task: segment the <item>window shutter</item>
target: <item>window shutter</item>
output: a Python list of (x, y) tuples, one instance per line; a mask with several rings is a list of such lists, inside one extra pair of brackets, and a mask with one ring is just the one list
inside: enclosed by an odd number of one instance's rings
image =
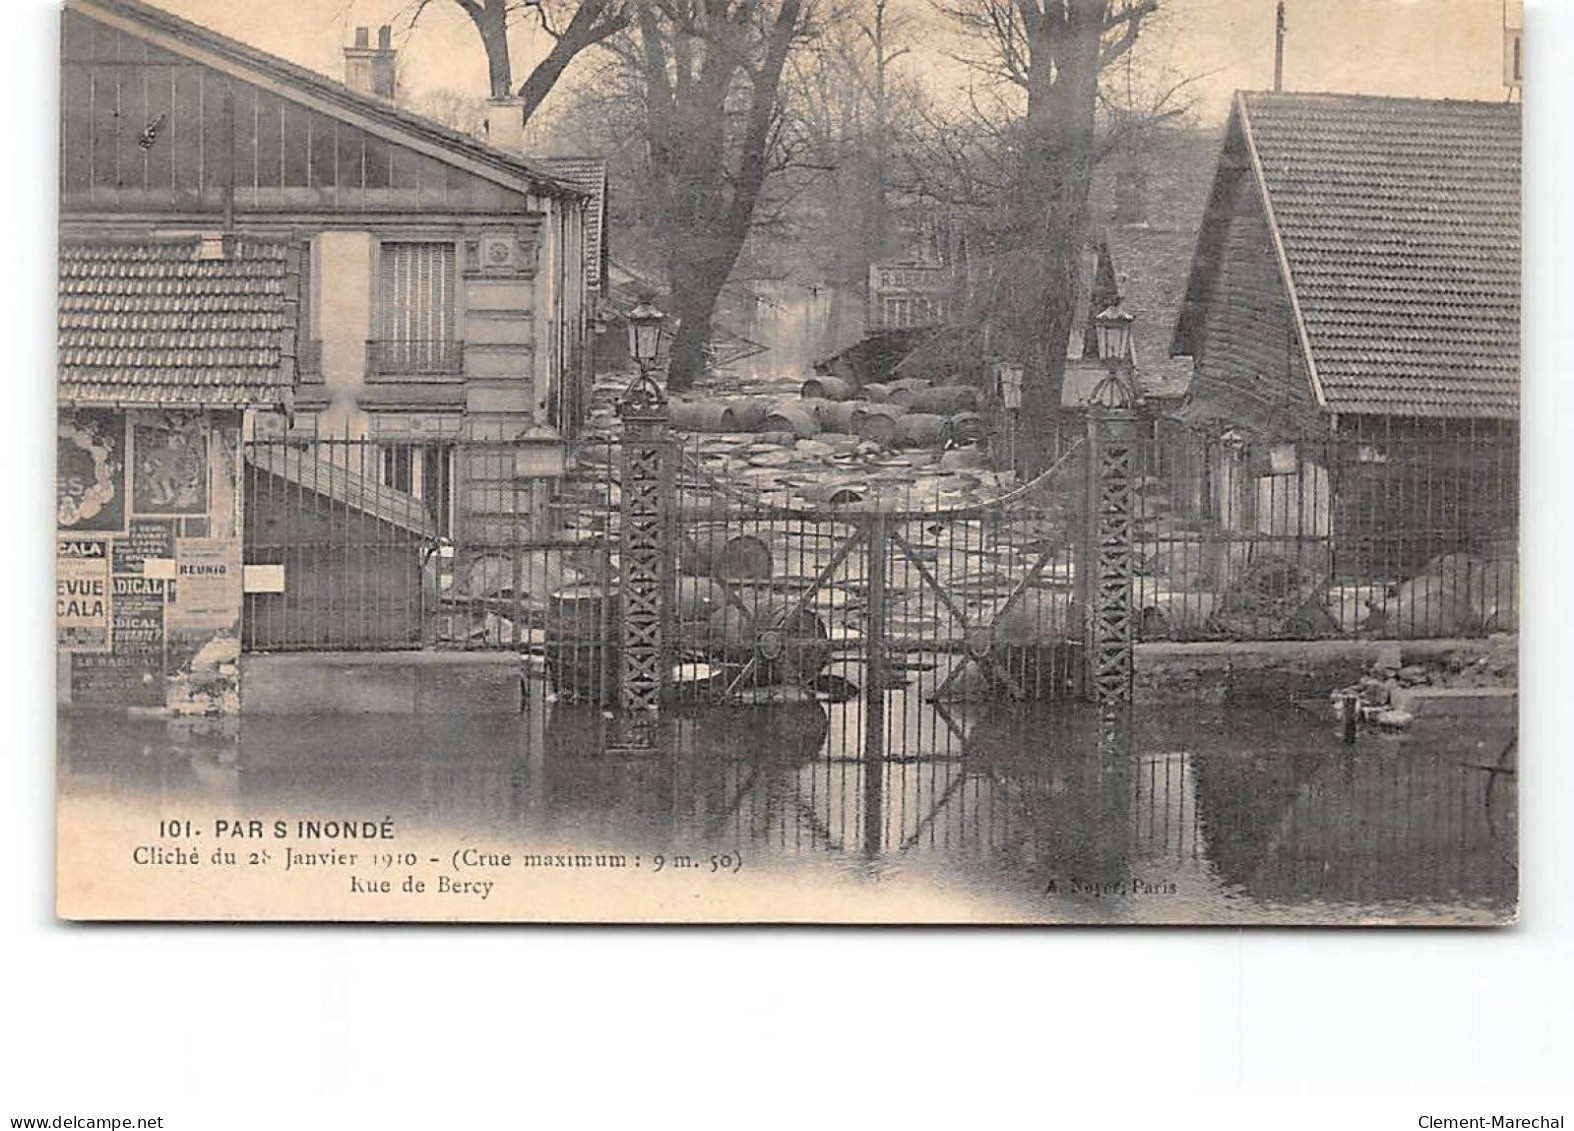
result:
[(390, 243), (382, 244), (381, 273), (382, 337), (385, 342), (445, 342), (453, 339), (455, 326), (454, 299), (455, 249), (452, 243)]

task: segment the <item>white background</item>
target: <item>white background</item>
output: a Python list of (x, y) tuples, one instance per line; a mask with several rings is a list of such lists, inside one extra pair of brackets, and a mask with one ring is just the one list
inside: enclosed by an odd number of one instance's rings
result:
[[(648, 1124), (960, 1126), (1105, 1118), (1113, 1125), (1417, 1126), (1418, 1115), (1562, 1114), (1568, 1118), (1574, 957), (1574, 771), (1573, 511), (1568, 500), (1573, 391), (1569, 205), (1574, 4), (1529, 5), (1524, 414), (1525, 489), (1522, 779), (1523, 925), (1500, 931), (797, 930), (78, 927), (52, 921), (53, 660), (48, 593), (52, 563), (55, 13), (41, 0), (6, 0), (0, 87), (4, 111), (3, 380), (0, 500), (7, 534), (0, 765), (0, 1125), (16, 1115), (167, 1115), (166, 1126), (430, 1127), (452, 1113), (488, 1112), (487, 1126)], [(1292, 1096), (1341, 1099), (1332, 1110), (1260, 1099)]]

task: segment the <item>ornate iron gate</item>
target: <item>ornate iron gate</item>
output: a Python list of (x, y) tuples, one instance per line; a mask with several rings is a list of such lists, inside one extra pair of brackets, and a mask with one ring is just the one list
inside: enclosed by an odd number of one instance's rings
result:
[(891, 692), (908, 701), (944, 704), (993, 699), (1020, 701), (1071, 697), (1083, 692), (1085, 613), (1078, 582), (1086, 490), (1084, 450), (1079, 444), (1042, 476), (1005, 495), (986, 499), (960, 485), (873, 483), (868, 488), (827, 491), (819, 504), (768, 497), (728, 481), (690, 452), (683, 453), (671, 522), (677, 553), (671, 665), (676, 697), (709, 701), (789, 701), (796, 698), (862, 698), (869, 727), (876, 727)]

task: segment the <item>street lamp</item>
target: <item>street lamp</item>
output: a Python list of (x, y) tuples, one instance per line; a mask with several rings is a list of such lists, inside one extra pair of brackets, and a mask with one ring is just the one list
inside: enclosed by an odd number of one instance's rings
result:
[(1122, 309), (1118, 301), (1095, 315), (1094, 320), (1099, 357), (1107, 362), (1117, 362), (1130, 360), (1131, 327), (1135, 317)]
[(1130, 408), (1138, 398), (1132, 380), (1131, 334), (1134, 316), (1122, 309), (1118, 298), (1115, 303), (1096, 314), (1093, 319), (1098, 353), (1108, 372), (1091, 391), (1088, 398), (1088, 405), (1111, 409)]
[(659, 350), (662, 326), (666, 316), (647, 299), (640, 301), (626, 317), (629, 353), (643, 372), (656, 360)]
[(625, 391), (622, 401), (623, 409), (636, 412), (666, 412), (666, 396), (660, 386), (650, 375), (650, 370), (658, 356), (665, 315), (645, 297), (626, 316), (629, 353), (638, 366), (638, 372)]

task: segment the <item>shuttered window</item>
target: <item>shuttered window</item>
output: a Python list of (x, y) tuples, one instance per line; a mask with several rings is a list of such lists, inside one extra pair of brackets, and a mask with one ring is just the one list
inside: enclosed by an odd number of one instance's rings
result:
[(381, 245), (380, 309), (382, 371), (435, 371), (449, 367), (455, 356), (455, 245), (450, 242), (388, 242)]

